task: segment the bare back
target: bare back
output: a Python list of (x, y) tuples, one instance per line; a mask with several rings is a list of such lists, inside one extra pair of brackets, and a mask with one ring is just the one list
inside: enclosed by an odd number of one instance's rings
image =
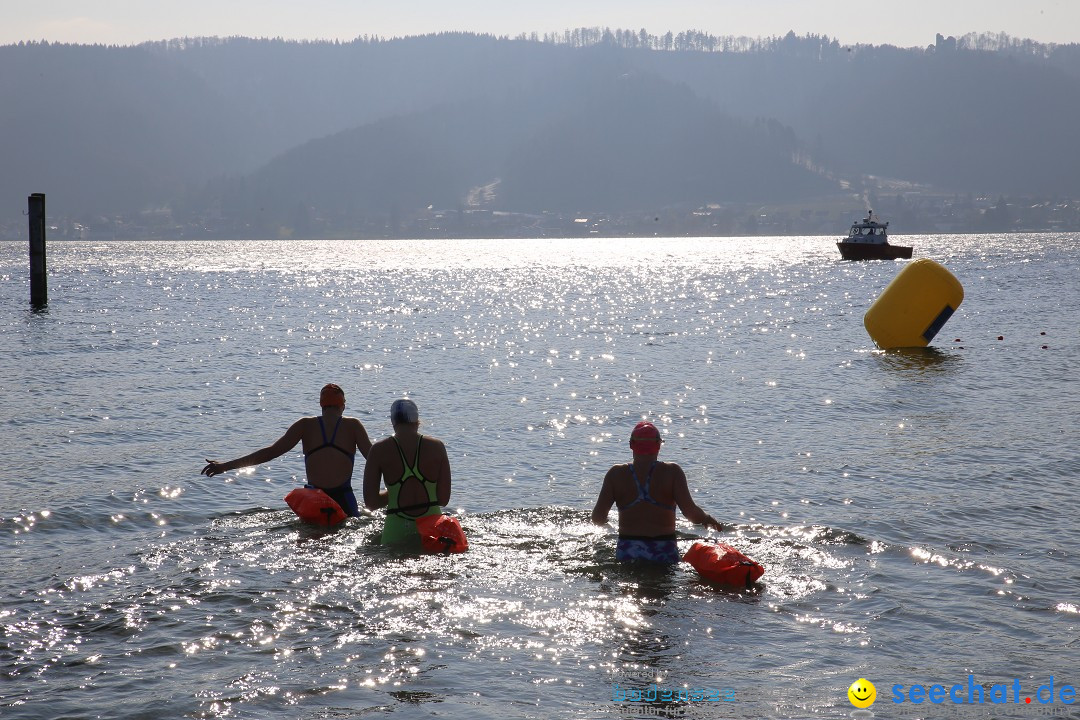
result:
[(357, 452), (363, 455), (369, 452), (370, 441), (361, 422), (357, 418), (326, 416), (303, 418), (302, 439), (308, 483), (317, 487), (333, 488), (341, 485), (351, 480)]
[[(611, 487), (614, 501), (619, 510), (619, 531), (625, 535), (657, 536), (675, 533), (675, 486), (678, 478), (684, 477), (678, 465), (656, 461), (654, 466), (643, 464), (632, 472), (632, 463), (615, 466), (611, 472)], [(639, 496), (639, 490), (647, 490), (647, 496)]]
[[(423, 483), (434, 484), (439, 505), (444, 506), (449, 502), (451, 486), (450, 467), (446, 450), (442, 440), (429, 436), (421, 436), (414, 432), (403, 432), (376, 442), (370, 451), (364, 475), (364, 489), (365, 503), (372, 507), (382, 481), (388, 487), (400, 483), (396, 498), (398, 507), (419, 506), (429, 501), (428, 492)], [(405, 463), (415, 465), (425, 482), (420, 481), (409, 473)]]
[(619, 508), (619, 534), (625, 536), (657, 537), (673, 534), (676, 526), (675, 507), (693, 523), (716, 522), (696, 505), (690, 495), (684, 472), (678, 464), (655, 461), (655, 456), (648, 457), (636, 456), (634, 464), (620, 464), (611, 467), (604, 479), (603, 485), (592, 514), (593, 523), (605, 524), (612, 504)]

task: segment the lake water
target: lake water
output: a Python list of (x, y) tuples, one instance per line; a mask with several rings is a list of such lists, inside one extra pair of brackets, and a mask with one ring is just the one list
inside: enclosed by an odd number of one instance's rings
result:
[[(862, 326), (862, 315), (905, 262), (843, 263), (831, 238), (482, 241), (54, 242), (49, 247), (49, 309), (30, 312), (26, 242), (0, 242), (1, 543), (0, 616), (0, 718), (346, 718), (375, 716), (472, 718), (849, 717), (848, 686), (863, 677), (878, 686), (877, 717), (1033, 717), (1037, 711), (1078, 717), (1059, 692), (1080, 682), (1080, 541), (1076, 532), (1080, 486), (1080, 239), (1071, 235), (898, 237), (947, 267), (965, 286), (966, 300), (925, 352), (879, 352)], [(319, 387), (337, 381), (374, 439), (389, 434), (389, 403), (404, 394), (417, 400), (426, 432), (445, 440), (454, 470), (452, 503), (471, 541), (465, 555), (408, 557), (377, 546), (381, 516), (364, 516), (328, 532), (301, 525), (282, 500), (304, 477), (299, 449), (271, 463), (211, 479), (198, 475), (205, 458), (231, 459), (274, 441), (297, 416), (316, 413)], [(686, 564), (670, 571), (623, 567), (614, 561), (614, 529), (593, 527), (588, 516), (607, 467), (628, 460), (628, 431), (643, 417), (658, 423), (667, 438), (661, 458), (683, 465), (697, 503), (733, 528), (720, 536), (680, 520), (681, 550), (700, 537), (723, 538), (768, 568), (752, 593), (707, 586)], [(984, 686), (987, 705), (894, 703), (893, 687), (969, 684)], [(621, 700), (648, 691), (705, 691), (685, 703), (648, 705)], [(993, 685), (1016, 682), (1019, 703), (989, 706)], [(1054, 703), (1024, 706), (1053, 677)]]

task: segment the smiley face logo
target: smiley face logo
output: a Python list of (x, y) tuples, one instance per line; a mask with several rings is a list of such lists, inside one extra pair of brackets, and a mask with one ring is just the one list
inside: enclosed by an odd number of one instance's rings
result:
[(876, 689), (874, 685), (863, 677), (851, 684), (848, 690), (848, 697), (853, 706), (857, 708), (864, 709), (870, 707), (876, 699)]

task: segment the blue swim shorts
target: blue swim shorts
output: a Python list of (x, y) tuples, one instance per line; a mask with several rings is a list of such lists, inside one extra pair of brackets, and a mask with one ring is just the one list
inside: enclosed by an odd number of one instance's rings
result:
[(672, 564), (679, 563), (680, 555), (674, 535), (670, 535), (654, 537), (630, 536), (620, 535), (616, 549), (616, 559), (620, 561), (644, 561), (657, 563)]
[[(322, 490), (338, 504), (348, 517), (355, 517), (359, 515), (358, 503), (351, 485), (351, 481), (348, 481), (338, 486), (331, 488), (317, 488)], [(309, 484), (305, 486), (311, 488), (317, 487)]]

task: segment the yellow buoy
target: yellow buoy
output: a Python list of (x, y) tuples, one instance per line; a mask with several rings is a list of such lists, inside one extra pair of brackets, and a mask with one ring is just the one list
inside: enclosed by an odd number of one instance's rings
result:
[(963, 301), (964, 293), (962, 285), (944, 266), (930, 259), (918, 259), (902, 269), (870, 307), (864, 317), (864, 325), (873, 341), (882, 349), (927, 346)]

